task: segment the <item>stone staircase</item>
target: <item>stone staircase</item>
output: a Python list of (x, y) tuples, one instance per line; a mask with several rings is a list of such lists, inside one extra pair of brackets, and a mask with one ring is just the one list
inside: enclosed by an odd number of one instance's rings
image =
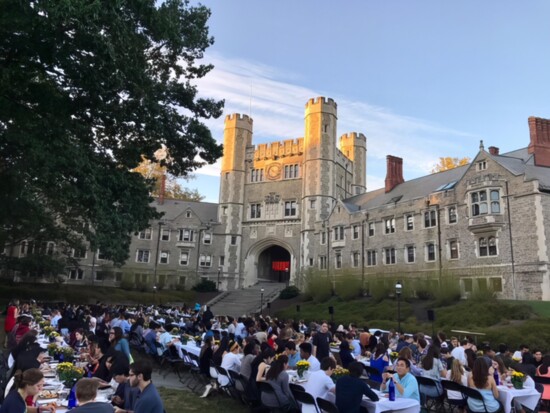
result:
[(259, 283), (246, 289), (234, 290), (223, 292), (207, 303), (211, 308), (212, 312), (216, 315), (228, 315), (236, 317), (258, 313), (260, 312), (261, 293), (261, 289), (264, 288), (263, 299), (264, 314), (268, 302), (271, 302), (278, 298), (280, 291), (286, 287), (286, 283), (260, 282)]

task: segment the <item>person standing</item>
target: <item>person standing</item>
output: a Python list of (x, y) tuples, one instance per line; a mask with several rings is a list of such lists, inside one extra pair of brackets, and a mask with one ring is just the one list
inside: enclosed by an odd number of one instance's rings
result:
[(19, 304), (19, 300), (15, 299), (11, 301), (8, 306), (7, 312), (4, 324), (5, 338), (4, 347), (7, 348), (8, 346), (8, 334), (12, 331), (16, 324), (16, 321), (19, 315), (19, 310), (18, 306)]
[(312, 355), (316, 357), (319, 361), (326, 357), (330, 356), (330, 343), (332, 340), (332, 334), (329, 332), (328, 323), (324, 320), (321, 325), (320, 329), (317, 333), (313, 338), (312, 342), (313, 348)]
[[(158, 392), (151, 380), (152, 370), (153, 370), (151, 362), (147, 359), (143, 359), (135, 362), (130, 365), (129, 377), (131, 386), (139, 388), (139, 393), (135, 401), (133, 413), (164, 413), (164, 407), (162, 401)], [(128, 413), (128, 411), (120, 408), (115, 408), (115, 413)]]

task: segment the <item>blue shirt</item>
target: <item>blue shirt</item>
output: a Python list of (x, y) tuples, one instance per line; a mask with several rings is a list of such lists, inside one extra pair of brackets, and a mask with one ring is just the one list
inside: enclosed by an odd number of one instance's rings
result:
[[(419, 390), (418, 383), (415, 377), (411, 373), (407, 373), (401, 380), (396, 372), (393, 376), (394, 382), (403, 385), (403, 393), (400, 393), (397, 387), (395, 388), (396, 392), (395, 393), (397, 398), (409, 398), (417, 400), (420, 404), (420, 395)], [(386, 383), (386, 387), (384, 392), (388, 392), (388, 383)]]
[(296, 363), (301, 360), (300, 354), (299, 351), (296, 351), (294, 355), (290, 354), (288, 354), (288, 363), (289, 367), (296, 367)]
[(0, 408), (0, 413), (26, 413), (27, 409), (26, 408), (26, 404), (22, 397), (17, 391), (18, 390), (13, 389), (8, 395), (5, 399)]
[(154, 385), (151, 383), (145, 387), (143, 391), (139, 393), (135, 402), (134, 407), (134, 413), (164, 413), (164, 408), (159, 394)]
[(373, 401), (377, 401), (378, 397), (370, 388), (367, 384), (358, 378), (349, 375), (341, 377), (337, 380), (335, 394), (336, 392), (336, 404), (340, 412), (353, 413), (359, 413), (362, 399), (364, 395), (368, 397)]

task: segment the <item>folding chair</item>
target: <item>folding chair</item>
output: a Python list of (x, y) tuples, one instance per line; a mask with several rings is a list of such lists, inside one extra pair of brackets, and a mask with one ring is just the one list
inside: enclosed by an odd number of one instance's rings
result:
[[(456, 408), (461, 409), (465, 407), (467, 403), (465, 395), (461, 391), (462, 385), (453, 381), (449, 380), (442, 380), (441, 383), (443, 387), (445, 394), (445, 403), (450, 411), (453, 412)], [(453, 392), (460, 393), (460, 398), (449, 398), (449, 392)]]
[[(415, 376), (418, 383), (421, 397), (422, 405), (428, 412), (439, 412), (444, 411), (444, 393), (442, 392), (442, 388), (438, 386), (435, 380), (425, 377), (419, 376)], [(442, 393), (438, 396), (433, 396), (426, 393), (427, 390), (432, 390), (429, 392), (433, 392)]]
[[(470, 398), (478, 400), (482, 402), (484, 409), (484, 410), (477, 412), (479, 411), (474, 411), (467, 407), (468, 412), (473, 413), (490, 413), (480, 392), (476, 389), (464, 386), (463, 387), (462, 385), (460, 390), (463, 395), (467, 397), (465, 398)], [(500, 407), (500, 409), (496, 412), (492, 412), (495, 413), (502, 413), (504, 410), (502, 405), (499, 401)]]
[(302, 405), (312, 405), (317, 413), (319, 413), (319, 409), (318, 408), (315, 400), (313, 396), (310, 394), (304, 391), (294, 390), (291, 389), (293, 395), (296, 401)]
[(375, 376), (380, 376), (380, 372), (375, 368), (370, 366), (364, 365), (364, 369), (367, 377), (369, 377), (369, 378), (374, 375)]
[(269, 406), (265, 405), (262, 400), (262, 405), (274, 413), (283, 412), (285, 411), (285, 405), (284, 407), (273, 388), (268, 382), (264, 381), (260, 381), (256, 383), (259, 391), (261, 395), (266, 394), (272, 395), (277, 401), (277, 406)]
[(321, 413), (339, 413), (339, 410), (335, 404), (329, 401), (319, 397), (318, 396), (316, 400), (318, 406)]
[[(542, 393), (544, 393), (544, 389), (546, 386), (550, 386), (550, 377), (534, 376), (534, 380), (536, 387), (540, 387), (537, 390)], [(543, 399), (542, 396), (539, 405), (539, 410), (544, 409), (542, 410), (549, 411), (550, 411), (550, 399)], [(539, 390), (542, 386), (542, 392)]]

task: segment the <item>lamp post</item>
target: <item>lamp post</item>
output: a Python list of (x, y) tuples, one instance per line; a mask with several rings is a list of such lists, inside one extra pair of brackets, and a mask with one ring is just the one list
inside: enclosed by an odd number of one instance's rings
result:
[(264, 290), (265, 292), (264, 288), (261, 288), (260, 291), (261, 295), (260, 308), (260, 315), (263, 315), (263, 302)]
[(397, 315), (398, 327), (397, 331), (399, 335), (401, 333), (400, 320), (400, 298), (402, 291), (402, 285), (400, 281), (396, 281), (398, 282), (395, 285), (395, 292), (397, 299)]
[(156, 296), (157, 290), (157, 286), (155, 285), (153, 286), (154, 298), (154, 305), (158, 304), (157, 303)]
[(218, 267), (217, 282), (217, 290), (219, 293), (220, 289), (220, 277), (222, 269), (222, 267)]
[(156, 254), (154, 266), (154, 273), (153, 282), (155, 290), (156, 292), (157, 276), (157, 269), (159, 258), (160, 241), (161, 237), (161, 228), (163, 224), (164, 226), (164, 222), (160, 221), (158, 223), (158, 230), (156, 248)]

